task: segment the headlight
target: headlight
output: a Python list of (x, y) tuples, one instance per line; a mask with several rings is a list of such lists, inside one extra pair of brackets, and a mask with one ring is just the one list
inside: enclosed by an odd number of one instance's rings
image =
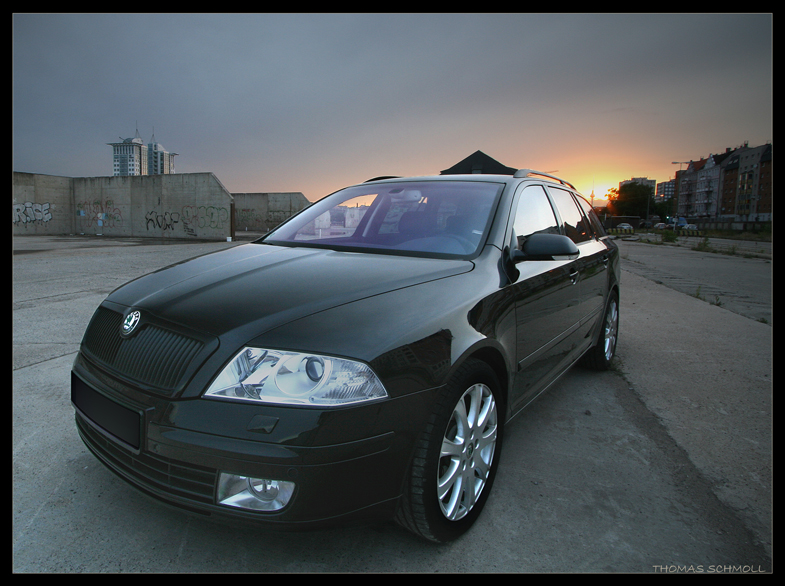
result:
[(336, 406), (372, 400), (387, 397), (386, 390), (371, 369), (365, 364), (349, 360), (311, 354), (246, 347), (234, 357), (213, 382), (204, 396), (212, 398), (238, 399), (264, 403), (313, 405), (318, 406)]

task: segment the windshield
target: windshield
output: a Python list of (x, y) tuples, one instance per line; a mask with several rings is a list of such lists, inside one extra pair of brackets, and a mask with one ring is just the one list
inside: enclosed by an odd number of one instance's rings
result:
[(477, 253), (487, 234), (503, 184), (489, 182), (459, 181), (413, 181), (356, 186), (339, 191), (317, 202), (264, 237), (261, 242), (279, 245), (321, 247), (335, 249), (438, 257), (469, 257)]

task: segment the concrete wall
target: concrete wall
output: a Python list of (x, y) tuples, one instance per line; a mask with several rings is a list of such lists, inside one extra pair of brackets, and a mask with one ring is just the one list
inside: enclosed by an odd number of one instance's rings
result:
[(13, 172), (13, 234), (90, 234), (125, 237), (187, 238), (223, 240), (233, 235), (233, 197), (212, 173), (198, 173), (129, 177), (106, 177), (72, 178)]
[(773, 229), (773, 222), (759, 221), (761, 222), (747, 221), (730, 221), (714, 220), (708, 221), (703, 219), (699, 219), (694, 222), (700, 230), (729, 230), (741, 232), (745, 231), (752, 232), (771, 232)]
[(235, 228), (238, 235), (243, 231), (264, 233), (272, 229), (293, 215), (311, 204), (301, 192), (286, 192), (282, 193), (233, 193), (235, 208)]
[(12, 206), (13, 234), (60, 234), (73, 233), (72, 203), (73, 199), (73, 183), (71, 178), (63, 177), (13, 172)]

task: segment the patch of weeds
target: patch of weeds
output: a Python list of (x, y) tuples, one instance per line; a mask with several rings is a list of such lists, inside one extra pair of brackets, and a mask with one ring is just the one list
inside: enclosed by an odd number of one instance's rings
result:
[(714, 250), (710, 245), (708, 237), (704, 237), (699, 243), (695, 245), (692, 249), (696, 251), (707, 252), (714, 252)]
[(719, 296), (715, 294), (713, 301), (707, 301), (706, 297), (702, 293), (702, 286), (699, 285), (696, 291), (692, 296), (702, 301), (707, 302), (711, 305), (722, 307), (723, 303)]

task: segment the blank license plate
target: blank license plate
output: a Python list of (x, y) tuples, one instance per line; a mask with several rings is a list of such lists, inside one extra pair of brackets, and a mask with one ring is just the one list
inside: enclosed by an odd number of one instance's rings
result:
[(141, 417), (140, 413), (127, 408), (117, 403), (93, 389), (72, 372), (71, 377), (71, 399), (73, 404), (90, 420), (110, 435), (138, 450), (140, 446), (141, 430)]

